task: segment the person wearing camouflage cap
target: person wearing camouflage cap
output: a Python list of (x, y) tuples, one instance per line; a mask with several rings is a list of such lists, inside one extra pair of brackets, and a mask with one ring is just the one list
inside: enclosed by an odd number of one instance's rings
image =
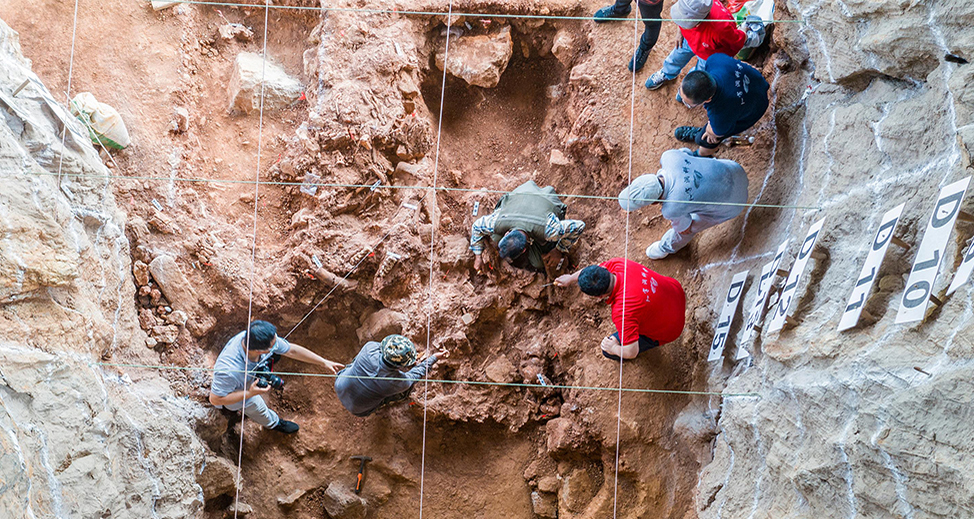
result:
[(354, 415), (362, 417), (368, 416), (384, 405), (407, 398), (417, 380), (424, 378), (437, 360), (448, 356), (448, 351), (443, 349), (418, 360), (415, 346), (411, 340), (401, 335), (395, 334), (386, 337), (380, 342), (370, 341), (366, 343), (350, 365), (339, 373), (335, 383), (335, 390), (342, 405)]

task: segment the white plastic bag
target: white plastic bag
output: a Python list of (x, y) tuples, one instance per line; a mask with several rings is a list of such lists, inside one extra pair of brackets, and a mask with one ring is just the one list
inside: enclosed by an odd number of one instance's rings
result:
[(118, 149), (123, 149), (131, 144), (131, 140), (121, 116), (113, 107), (97, 101), (93, 94), (86, 92), (78, 94), (71, 102), (70, 110), (72, 114), (83, 122), (88, 128), (91, 140), (96, 145), (100, 143), (106, 146)]

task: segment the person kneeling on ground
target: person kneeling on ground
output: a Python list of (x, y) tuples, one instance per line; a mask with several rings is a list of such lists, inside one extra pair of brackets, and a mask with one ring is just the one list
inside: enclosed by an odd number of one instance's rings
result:
[(554, 282), (556, 286), (565, 287), (577, 282), (582, 292), (590, 296), (602, 298), (612, 307), (612, 319), (618, 332), (602, 339), (601, 346), (603, 355), (611, 360), (632, 359), (644, 351), (675, 340), (681, 335), (685, 322), (686, 300), (684, 290), (677, 280), (659, 274), (636, 262), (620, 258), (614, 258), (599, 265), (589, 266), (573, 274), (561, 276)]
[(758, 70), (749, 65), (724, 54), (713, 54), (701, 70), (693, 70), (685, 76), (681, 88), (681, 96), (685, 105), (691, 109), (703, 104), (708, 114), (708, 124), (702, 128), (687, 126), (678, 127), (674, 133), (677, 140), (689, 143), (695, 143), (700, 147), (697, 152), (701, 156), (713, 156), (720, 143), (726, 138), (749, 129), (760, 120), (769, 106), (768, 93), (770, 86)]
[(255, 319), (248, 329), (237, 334), (226, 344), (216, 361), (209, 399), (210, 403), (220, 409), (238, 412), (242, 409), (247, 418), (269, 429), (292, 435), (299, 430), (298, 424), (280, 418), (276, 412), (268, 408), (261, 395), (270, 391), (271, 385), (260, 384), (253, 368), (266, 359), (275, 360), (281, 356), (320, 366), (334, 375), (345, 365), (327, 360), (307, 349), (277, 336), (277, 329), (272, 323)]
[(360, 417), (369, 416), (381, 406), (408, 398), (415, 382), (425, 377), (430, 368), (441, 358), (448, 357), (448, 351), (444, 348), (430, 355), (417, 364), (417, 355), (415, 347), (411, 340), (401, 335), (393, 334), (384, 338), (381, 342), (370, 341), (366, 343), (350, 365), (339, 373), (335, 383), (335, 391), (342, 405), (353, 414)]
[(483, 254), (487, 238), (498, 245), (500, 259), (508, 259), (514, 267), (542, 272), (558, 268), (546, 269), (546, 264), (558, 265), (578, 240), (585, 227), (585, 223), (579, 220), (565, 219), (567, 207), (558, 197), (553, 186), (541, 188), (532, 179), (502, 197), (498, 202), (493, 213), (477, 219), (472, 226), (470, 249), (475, 255), (474, 269), (480, 272), (486, 260)]
[(751, 15), (746, 18), (743, 30), (739, 29), (733, 16), (723, 5), (720, 0), (679, 0), (671, 6), (671, 18), (680, 27), (681, 37), (678, 44), (666, 58), (661, 69), (652, 74), (645, 84), (646, 88), (654, 90), (675, 79), (693, 57), (697, 57), (697, 68), (702, 68), (713, 54), (719, 53), (734, 57), (744, 48), (752, 48), (760, 46), (766, 36), (763, 21), (757, 16)]
[[(672, 226), (661, 239), (651, 244), (646, 250), (646, 256), (657, 261), (678, 251), (687, 245), (695, 234), (738, 216), (743, 210), (748, 200), (748, 178), (743, 168), (736, 162), (724, 159), (705, 158), (694, 156), (688, 148), (669, 150), (662, 154), (660, 161), (662, 168), (655, 174), (643, 175), (637, 178), (619, 194), (618, 202), (624, 211), (632, 211), (651, 204), (662, 203), (660, 214), (671, 222)], [(737, 205), (724, 205), (724, 203), (741, 204)]]

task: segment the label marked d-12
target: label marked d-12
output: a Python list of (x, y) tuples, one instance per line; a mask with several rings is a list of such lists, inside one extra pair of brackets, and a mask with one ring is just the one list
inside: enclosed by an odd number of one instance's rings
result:
[(773, 313), (772, 320), (768, 332), (780, 331), (784, 326), (786, 320), (788, 309), (793, 300), (802, 275), (807, 264), (824, 223), (824, 217), (812, 225), (801, 245), (799, 252), (780, 297), (778, 304)]
[(901, 204), (889, 211), (882, 217), (881, 224), (873, 240), (864, 264), (840, 321), (838, 331), (849, 329), (856, 325), (876, 279), (876, 275), (881, 265), (889, 245), (892, 240), (894, 231), (905, 204)]
[(722, 355), (733, 320), (743, 292), (743, 287), (747, 277), (748, 271), (746, 270), (733, 276), (731, 285), (726, 295), (712, 342), (708, 361), (713, 361), (719, 359)]
[(967, 177), (942, 188), (921, 243), (901, 301), (895, 322), (898, 324), (919, 321), (923, 319), (943, 258), (944, 253), (971, 177)]

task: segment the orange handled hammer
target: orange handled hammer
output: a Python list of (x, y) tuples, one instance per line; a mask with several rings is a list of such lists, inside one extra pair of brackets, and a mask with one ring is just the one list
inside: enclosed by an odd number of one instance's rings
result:
[(372, 458), (367, 456), (353, 456), (349, 459), (360, 460), (360, 464), (355, 490), (355, 494), (360, 494), (362, 488), (366, 463), (372, 461)]

